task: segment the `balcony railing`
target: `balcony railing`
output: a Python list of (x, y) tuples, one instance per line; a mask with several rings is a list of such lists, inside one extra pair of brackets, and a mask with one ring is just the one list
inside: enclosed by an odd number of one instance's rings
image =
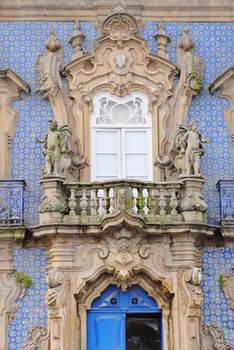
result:
[(0, 225), (9, 226), (23, 226), (24, 220), (24, 191), (26, 184), (24, 180), (0, 180)]
[(184, 185), (180, 182), (172, 183), (173, 182), (156, 183), (152, 183), (129, 181), (110, 181), (112, 182), (80, 184), (82, 183), (70, 184), (63, 184), (63, 190), (66, 194), (66, 198), (68, 198), (68, 213), (63, 217), (63, 222), (78, 222), (76, 223), (88, 222), (93, 223), (100, 222), (103, 217), (108, 214), (115, 214), (123, 209), (131, 212), (132, 214), (141, 215), (146, 222), (152, 222), (165, 223), (181, 221), (181, 216), (178, 211), (181, 194), (181, 187)]
[(220, 215), (221, 221), (225, 224), (227, 224), (231, 222), (234, 223), (234, 180), (221, 180), (217, 183), (217, 187), (219, 191), (220, 199)]

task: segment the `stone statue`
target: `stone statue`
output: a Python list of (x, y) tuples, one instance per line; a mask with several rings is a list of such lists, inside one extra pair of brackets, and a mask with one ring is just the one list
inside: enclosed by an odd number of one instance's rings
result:
[(201, 176), (200, 167), (200, 159), (204, 154), (203, 143), (209, 142), (209, 140), (204, 140), (201, 135), (197, 130), (197, 125), (196, 120), (190, 123), (189, 131), (180, 126), (177, 132), (177, 147), (180, 151), (179, 155), (175, 159), (175, 163), (176, 167), (182, 169), (182, 175), (186, 176), (191, 175)]
[(46, 167), (45, 171), (47, 175), (54, 175), (59, 176), (63, 175), (63, 170), (62, 163), (65, 157), (71, 158), (68, 155), (68, 142), (72, 136), (72, 132), (71, 128), (67, 125), (63, 125), (62, 127), (58, 127), (57, 121), (53, 120), (49, 120), (49, 130), (46, 134), (43, 140), (36, 139), (36, 142), (44, 144), (44, 149), (43, 154), (45, 158)]

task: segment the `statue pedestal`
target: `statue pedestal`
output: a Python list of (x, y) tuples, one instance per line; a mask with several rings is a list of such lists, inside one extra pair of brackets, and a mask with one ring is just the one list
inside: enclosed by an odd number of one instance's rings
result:
[(42, 201), (39, 207), (40, 214), (39, 217), (39, 224), (61, 223), (63, 218), (64, 214), (68, 210), (67, 203), (63, 194), (62, 186), (65, 179), (63, 177), (53, 176), (45, 176), (40, 182), (41, 188), (42, 186), (43, 194)]
[(184, 188), (182, 191), (182, 196), (180, 208), (181, 213), (183, 218), (185, 222), (202, 223), (206, 223), (206, 212), (208, 207), (206, 203), (202, 194), (202, 187), (205, 182), (203, 178), (199, 176), (192, 175), (187, 177), (180, 176), (179, 178), (184, 184)]

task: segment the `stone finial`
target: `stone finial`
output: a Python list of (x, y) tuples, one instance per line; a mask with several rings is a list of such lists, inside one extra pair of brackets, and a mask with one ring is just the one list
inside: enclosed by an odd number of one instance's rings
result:
[(185, 51), (193, 51), (193, 50), (195, 47), (195, 43), (192, 39), (189, 34), (189, 27), (186, 27), (182, 29), (182, 35), (178, 42), (177, 47), (183, 49)]
[(46, 49), (51, 52), (54, 52), (62, 48), (62, 46), (58, 39), (57, 39), (55, 35), (55, 31), (53, 30), (51, 30), (49, 39), (46, 41), (45, 46)]
[(158, 56), (162, 57), (168, 60), (169, 58), (167, 51), (167, 46), (170, 42), (171, 41), (169, 37), (166, 33), (165, 31), (165, 27), (162, 21), (161, 20), (158, 24), (158, 31), (156, 35), (155, 34), (155, 38), (158, 44), (158, 50), (157, 52)]
[(73, 52), (72, 59), (75, 59), (80, 57), (83, 56), (84, 52), (84, 51), (81, 45), (84, 40), (85, 40), (86, 36), (81, 32), (80, 28), (80, 24), (79, 20), (75, 20), (74, 28), (73, 32), (73, 36), (70, 38), (69, 42), (72, 46), (73, 48)]

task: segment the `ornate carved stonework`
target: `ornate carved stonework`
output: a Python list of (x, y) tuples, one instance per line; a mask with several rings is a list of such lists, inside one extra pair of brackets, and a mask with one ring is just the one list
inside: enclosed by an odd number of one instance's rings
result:
[(27, 340), (22, 349), (23, 350), (42, 350), (43, 348), (41, 343), (46, 340), (49, 336), (49, 334), (47, 330), (47, 328), (38, 326), (35, 327), (34, 327), (28, 332), (27, 336)]
[(227, 276), (224, 276), (224, 283), (223, 288), (224, 294), (227, 299), (230, 299), (231, 303), (231, 307), (234, 311), (234, 269), (233, 267), (231, 274)]
[(210, 325), (204, 325), (201, 332), (202, 342), (202, 350), (232, 350), (232, 347), (227, 344), (224, 337), (223, 332), (218, 326), (212, 324)]
[(46, 275), (46, 281), (49, 289), (48, 290), (46, 294), (46, 302), (48, 306), (52, 307), (56, 306), (62, 308), (66, 303), (67, 294), (69, 287), (69, 281), (65, 273), (60, 272), (55, 269), (51, 269), (53, 270), (48, 271)]
[(13, 138), (15, 129), (16, 122), (19, 114), (17, 111), (12, 108), (12, 102), (20, 98), (21, 91), (22, 92), (29, 94), (30, 89), (29, 85), (21, 79), (18, 75), (8, 68), (8, 69), (0, 69), (0, 121), (1, 125), (0, 132), (0, 165), (1, 163), (0, 172), (0, 178), (5, 179), (10, 178), (10, 152), (11, 142)]

